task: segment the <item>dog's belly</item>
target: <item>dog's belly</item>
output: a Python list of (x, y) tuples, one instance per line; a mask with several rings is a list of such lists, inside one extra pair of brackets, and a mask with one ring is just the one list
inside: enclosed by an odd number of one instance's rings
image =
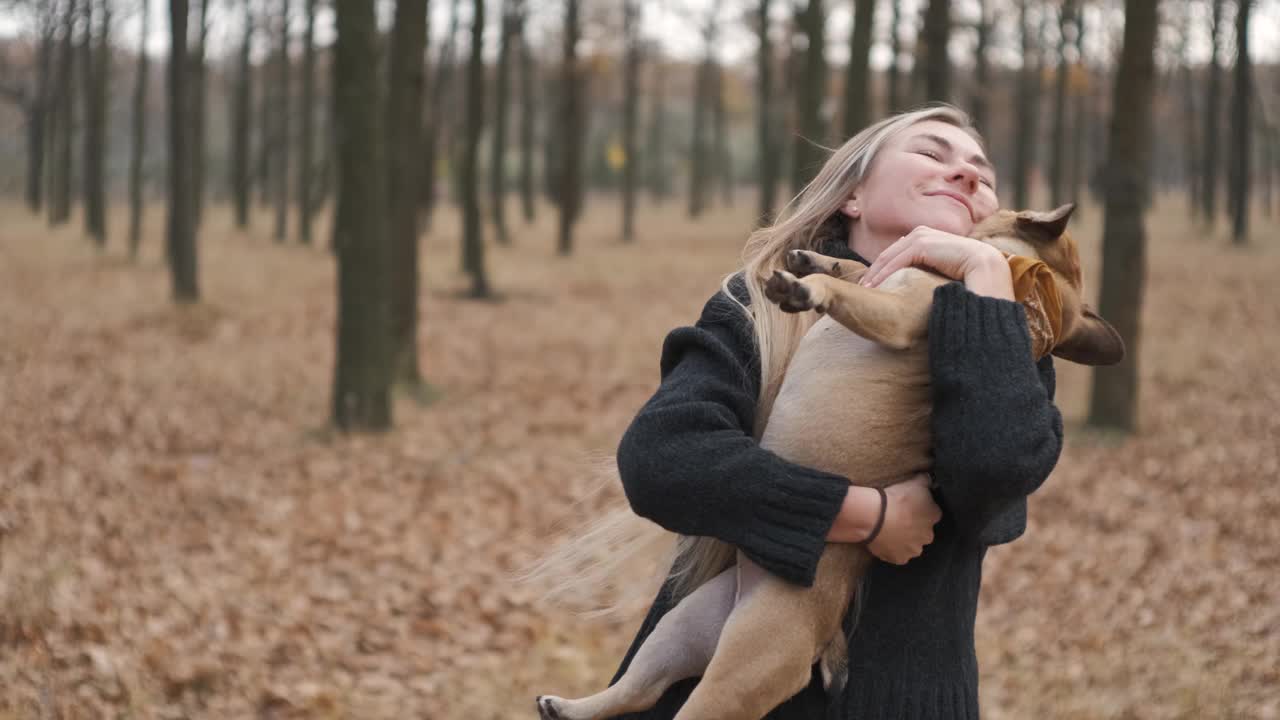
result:
[(760, 444), (792, 462), (848, 477), (856, 485), (883, 487), (930, 468), (930, 431), (931, 397), (926, 344), (908, 351), (892, 351), (857, 335), (825, 316), (806, 334), (793, 357), (772, 410)]

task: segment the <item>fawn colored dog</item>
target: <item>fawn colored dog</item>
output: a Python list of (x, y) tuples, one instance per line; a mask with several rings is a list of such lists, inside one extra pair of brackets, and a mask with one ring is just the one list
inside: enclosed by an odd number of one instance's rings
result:
[[(860, 486), (883, 487), (929, 469), (931, 401), (926, 336), (933, 290), (948, 279), (917, 268), (901, 269), (874, 289), (856, 284), (868, 268), (860, 263), (796, 249), (785, 258), (789, 272), (778, 271), (766, 284), (767, 297), (788, 312), (815, 310), (824, 315), (806, 334), (793, 356), (760, 443), (788, 460), (852, 478)], [(598, 720), (650, 708), (675, 681), (701, 675), (701, 680), (677, 715), (677, 720), (757, 720), (808, 685), (813, 664), (818, 661), (828, 693), (841, 691), (848, 660), (842, 622), (873, 556), (859, 544), (831, 543), (821, 555), (813, 587), (803, 588), (771, 575), (738, 552), (736, 565), (698, 587), (667, 613), (639, 649), (627, 671), (611, 688), (578, 700), (539, 695), (536, 705), (543, 720)], [(1049, 354), (1088, 365), (1112, 364), (1123, 358), (1124, 346), (1116, 330), (1082, 303), (1078, 248), (1065, 230), (1073, 205), (1046, 213), (1001, 211), (979, 225), (972, 235), (1009, 255), (1017, 298), (1027, 312), (1036, 358)], [(845, 428), (858, 428), (858, 442), (846, 442)]]

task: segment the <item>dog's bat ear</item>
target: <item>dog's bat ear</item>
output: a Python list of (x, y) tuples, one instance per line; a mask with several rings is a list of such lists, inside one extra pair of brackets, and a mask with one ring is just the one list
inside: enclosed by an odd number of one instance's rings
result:
[(1026, 210), (1018, 212), (1016, 216), (1016, 223), (1019, 229), (1035, 233), (1049, 240), (1056, 239), (1064, 233), (1069, 220), (1075, 209), (1075, 203), (1068, 203), (1048, 212)]
[(1083, 306), (1081, 316), (1065, 339), (1054, 348), (1053, 355), (1082, 365), (1096, 366), (1113, 365), (1121, 361), (1125, 354), (1125, 347), (1122, 338), (1112, 325), (1087, 306)]

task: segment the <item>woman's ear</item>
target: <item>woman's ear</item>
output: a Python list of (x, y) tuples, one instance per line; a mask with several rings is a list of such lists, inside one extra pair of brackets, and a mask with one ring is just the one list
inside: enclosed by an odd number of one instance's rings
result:
[(861, 212), (856, 195), (851, 197), (840, 207), (840, 212), (851, 219), (856, 220), (860, 218)]

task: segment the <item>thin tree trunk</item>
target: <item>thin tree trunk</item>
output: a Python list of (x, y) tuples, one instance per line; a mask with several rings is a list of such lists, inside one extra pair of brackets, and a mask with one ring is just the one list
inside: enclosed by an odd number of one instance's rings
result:
[(139, 38), (138, 58), (132, 108), (132, 131), (129, 173), (130, 218), (128, 243), (130, 259), (137, 260), (140, 248), (143, 204), (142, 169), (145, 156), (147, 105), (146, 101), (149, 72), (149, 57), (146, 51), (146, 40), (149, 35), (150, 0), (141, 0), (141, 30)]
[(242, 229), (247, 228), (249, 219), (250, 169), (250, 129), (252, 97), (252, 62), (250, 53), (253, 34), (253, 16), (250, 0), (244, 0), (244, 23), (242, 40), (239, 50), (239, 63), (235, 87), (232, 124), (232, 154), (231, 193), (233, 198), (236, 226)]
[(1247, 244), (1250, 197), (1251, 167), (1251, 143), (1253, 124), (1251, 119), (1252, 73), (1252, 64), (1249, 47), (1249, 23), (1253, 0), (1238, 0), (1236, 26), (1236, 39), (1237, 57), (1234, 76), (1235, 84), (1233, 99), (1232, 128), (1233, 149), (1232, 208), (1233, 219), (1232, 236), (1233, 245), (1241, 246)]
[(98, 0), (99, 8), (96, 33), (93, 0), (87, 0), (85, 6), (82, 54), (83, 64), (83, 92), (85, 124), (83, 189), (85, 206), (85, 230), (99, 248), (106, 247), (105, 184), (106, 89), (109, 57), (107, 38), (110, 16), (107, 0)]
[(706, 188), (708, 175), (707, 124), (709, 97), (711, 93), (712, 75), (714, 71), (712, 52), (714, 45), (714, 31), (708, 30), (705, 35), (706, 44), (704, 60), (699, 64), (695, 81), (693, 104), (692, 133), (690, 155), (689, 201), (688, 212), (690, 218), (698, 218), (706, 208)]
[(625, 51), (623, 73), (624, 77), (623, 142), (624, 154), (622, 238), (624, 242), (632, 242), (634, 238), (634, 219), (637, 173), (639, 159), (637, 137), (637, 118), (639, 101), (640, 43), (639, 31), (640, 7), (637, 0), (624, 0), (624, 34)]
[(460, 171), (463, 199), (464, 245), (466, 268), (472, 279), (471, 298), (486, 298), (490, 295), (484, 261), (483, 228), (480, 215), (478, 177), (478, 153), (484, 116), (484, 73), (483, 50), (484, 19), (485, 13), (484, 0), (473, 0), (474, 9), (471, 33), (471, 53), (468, 71), (466, 114), (467, 123)]
[(992, 30), (992, 20), (988, 13), (987, 4), (988, 0), (978, 0), (978, 20), (976, 26), (976, 34), (974, 86), (970, 101), (970, 107), (974, 126), (982, 133), (989, 133), (988, 118), (989, 67), (988, 52)]
[(1015, 139), (1014, 180), (1014, 208), (1023, 209), (1029, 207), (1031, 176), (1035, 161), (1038, 131), (1037, 119), (1040, 90), (1040, 71), (1035, 48), (1037, 44), (1034, 32), (1029, 22), (1029, 11), (1030, 0), (1021, 0), (1019, 27), (1022, 35), (1022, 48), (1023, 66), (1018, 77)]
[(1216, 222), (1217, 207), (1220, 130), (1219, 123), (1221, 97), (1221, 69), (1218, 56), (1222, 25), (1223, 0), (1213, 0), (1212, 7), (1211, 42), (1206, 95), (1203, 145), (1204, 157), (1203, 163), (1204, 177), (1201, 188), (1201, 197), (1203, 204), (1203, 217), (1211, 228)]
[(890, 43), (891, 57), (889, 66), (887, 70), (887, 114), (895, 113), (902, 107), (901, 86), (901, 69), (900, 65), (902, 51), (900, 30), (901, 26), (902, 14), (901, 0), (892, 0), (892, 19), (890, 27)]
[(176, 303), (198, 302), (196, 241), (190, 215), (189, 157), (188, 140), (189, 125), (186, 115), (190, 108), (187, 96), (187, 36), (188, 0), (169, 0), (170, 30), (170, 57), (168, 69), (168, 114), (169, 154), (167, 163), (169, 187), (167, 233), (167, 255), (171, 272), (173, 296)]
[(207, 79), (206, 50), (208, 30), (208, 10), (209, 0), (199, 0), (197, 43), (194, 55), (189, 58), (189, 65), (192, 76), (190, 95), (192, 106), (190, 118), (192, 125), (191, 189), (192, 193), (191, 214), (194, 229), (202, 225), (205, 198), (205, 186), (207, 143), (206, 117), (207, 95)]
[(459, 22), (459, 0), (452, 0), (450, 7), (450, 19), (447, 33), (441, 45), (435, 69), (435, 75), (430, 84), (431, 97), (424, 135), (422, 198), (424, 227), (430, 227), (432, 215), (437, 202), (436, 184), (442, 135), (447, 131), (447, 118), (451, 114), (446, 102), (453, 69), (453, 57)]
[(922, 37), (925, 41), (926, 66), (925, 70), (926, 86), (926, 101), (948, 102), (950, 98), (950, 65), (948, 55), (948, 46), (950, 35), (950, 0), (931, 0), (925, 13)]
[(876, 0), (855, 0), (854, 18), (850, 41), (851, 52), (846, 77), (844, 112), (844, 137), (851, 137), (870, 123), (870, 73), (869, 58), (872, 45)]
[(390, 70), (386, 125), (387, 145), (396, 152), (387, 154), (390, 230), (394, 261), (393, 331), (395, 339), (394, 380), (419, 389), (424, 383), (420, 369), (417, 348), (419, 278), (419, 206), (420, 156), (425, 75), (424, 58), (428, 28), (428, 0), (397, 0), (389, 60)]
[[(287, 222), (289, 201), (290, 153), (290, 122), (291, 106), (289, 40), (290, 0), (280, 0), (279, 41), (277, 60), (277, 102), (273, 112), (278, 129), (275, 147), (276, 166), (273, 173), (275, 184), (275, 223), (273, 236), (276, 242), (284, 242), (287, 237)], [(375, 55), (371, 55), (368, 61), (376, 66)]]
[(1175, 54), (1181, 65), (1179, 72), (1181, 100), (1183, 104), (1184, 142), (1184, 169), (1186, 182), (1188, 211), (1193, 219), (1198, 217), (1201, 208), (1200, 189), (1202, 174), (1199, 166), (1200, 156), (1199, 147), (1200, 137), (1196, 120), (1198, 116), (1195, 94), (1195, 85), (1190, 61), (1187, 56), (1187, 49), (1192, 26), (1189, 12), (1183, 8), (1179, 30), (1179, 42)]
[(1096, 368), (1093, 379), (1088, 425), (1128, 431), (1135, 429), (1137, 414), (1140, 317), (1145, 288), (1146, 266), (1146, 243), (1144, 217), (1150, 170), (1152, 99), (1155, 80), (1154, 52), (1159, 4), (1156, 0), (1126, 0), (1124, 44), (1115, 83), (1104, 197), (1103, 270), (1100, 311), (1126, 341), (1126, 356), (1117, 366)]
[(506, 223), (506, 177), (507, 135), (510, 80), (513, 43), (520, 10), (517, 0), (505, 0), (501, 13), (499, 54), (496, 71), (496, 85), (494, 95), (494, 115), (493, 138), (491, 145), (490, 188), (490, 212), (497, 242), (504, 245), (510, 244)]
[(776, 202), (778, 163), (777, 147), (774, 138), (773, 59), (773, 49), (770, 35), (770, 0), (759, 0), (757, 22), (759, 45), (757, 60), (758, 64), (757, 112), (760, 191), (759, 210), (759, 221), (762, 225), (772, 222)]
[(1078, 219), (1083, 215), (1084, 205), (1081, 201), (1080, 187), (1085, 183), (1086, 166), (1086, 134), (1089, 117), (1089, 103), (1093, 93), (1093, 75), (1086, 60), (1084, 39), (1086, 26), (1084, 9), (1081, 5), (1078, 10), (1075, 42), (1079, 67), (1084, 80), (1083, 88), (1075, 99), (1072, 125), (1074, 138), (1069, 159), (1070, 175), (1069, 185), (1071, 201), (1077, 205), (1073, 216)]
[(36, 61), (36, 78), (33, 96), (28, 103), (27, 122), (28, 126), (25, 200), (29, 210), (37, 214), (42, 211), (44, 200), (45, 151), (47, 142), (46, 131), (50, 115), (49, 108), (52, 92), (52, 62), (56, 21), (44, 13), (52, 13), (52, 9), (46, 9), (40, 16), (41, 29)]
[(392, 320), (392, 292), (387, 279), (392, 276), (392, 249), (387, 224), (386, 170), (378, 62), (378, 33), (373, 3), (356, 0), (338, 0), (335, 4), (337, 33), (334, 49), (333, 86), (340, 179), (332, 245), (338, 256), (338, 308), (336, 360), (332, 402), (332, 424), (341, 431), (382, 431), (392, 426), (390, 391), (395, 347)]
[(524, 220), (531, 224), (535, 219), (534, 160), (534, 134), (537, 109), (534, 100), (534, 60), (529, 46), (526, 29), (527, 21), (527, 11), (523, 11), (520, 16), (515, 38), (520, 52), (521, 159), (520, 164), (520, 188)]
[(75, 75), (73, 68), (75, 56), (74, 28), (77, 11), (77, 0), (68, 0), (64, 14), (62, 36), (58, 69), (55, 131), (54, 136), (53, 168), (51, 174), (50, 211), (50, 225), (59, 225), (69, 221), (72, 202), (71, 185), (72, 181), (73, 132), (75, 123), (73, 102)]
[(824, 153), (820, 146), (825, 140), (826, 131), (821, 114), (822, 101), (826, 91), (827, 69), (825, 58), (825, 13), (822, 0), (808, 0), (803, 9), (797, 6), (797, 23), (807, 39), (807, 48), (804, 55), (804, 63), (796, 97), (797, 128), (792, 161), (792, 193), (798, 195), (816, 173), (824, 159)]
[[(314, 216), (314, 169), (313, 165), (315, 98), (315, 23), (318, 0), (306, 0), (306, 24), (304, 38), (302, 97), (300, 106), (301, 128), (298, 173), (295, 185), (298, 196), (298, 221), (300, 242), (307, 245), (312, 244), (312, 223)], [(414, 129), (415, 136), (419, 133), (420, 129)], [(421, 93), (419, 92), (419, 107), (421, 104)], [(420, 117), (420, 109), (414, 115)]]
[(1077, 26), (1075, 0), (1065, 0), (1059, 10), (1058, 66), (1055, 81), (1054, 113), (1050, 149), (1050, 189), (1051, 205), (1056, 207), (1067, 201), (1066, 179), (1067, 101), (1068, 79), (1070, 67), (1067, 59), (1068, 37), (1068, 27)]
[(563, 166), (559, 175), (559, 200), (560, 208), (558, 254), (565, 257), (573, 251), (573, 227), (577, 220), (581, 202), (581, 145), (586, 139), (580, 100), (584, 75), (578, 68), (577, 43), (580, 34), (579, 13), (579, 0), (566, 0), (566, 6), (563, 46), (563, 66), (560, 93), (560, 128), (562, 139)]
[(665, 137), (666, 128), (665, 109), (665, 77), (666, 67), (659, 57), (654, 56), (652, 63), (652, 95), (646, 156), (647, 160), (646, 168), (647, 184), (651, 199), (656, 203), (661, 203), (669, 196), (671, 181), (666, 162)]
[[(263, 60), (260, 71), (258, 117), (258, 154), (256, 160), (256, 178), (259, 206), (264, 209), (271, 204), (274, 184), (272, 170), (273, 158), (277, 141), (274, 113), (276, 89), (275, 82), (270, 71), (271, 61), (269, 57)], [(270, 15), (263, 11), (262, 18), (264, 32), (270, 44), (271, 24)]]

